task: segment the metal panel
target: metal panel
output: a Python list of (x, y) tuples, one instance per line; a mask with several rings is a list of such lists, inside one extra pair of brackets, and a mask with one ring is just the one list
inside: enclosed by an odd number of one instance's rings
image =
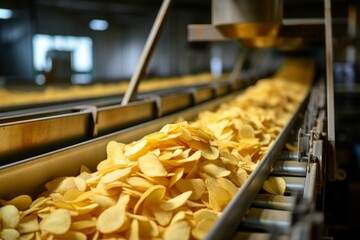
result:
[(157, 111), (156, 104), (155, 100), (143, 100), (145, 101), (132, 102), (127, 105), (117, 105), (98, 108), (97, 117), (97, 131), (99, 136), (101, 136), (113, 132), (118, 131), (127, 127), (131, 126), (151, 120), (155, 119), (157, 116)]
[(194, 98), (196, 104), (201, 103), (209, 100), (213, 98), (214, 98), (214, 89), (209, 86), (205, 86), (207, 87), (203, 87), (197, 88), (194, 92)]
[(31, 114), (13, 117), (9, 117), (0, 119), (0, 135), (3, 140), (0, 146), (0, 165), (1, 165), (27, 158), (51, 151), (81, 142), (89, 139), (92, 137), (93, 119), (91, 111), (73, 110), (71, 111), (52, 112), (30, 115)]
[(161, 96), (160, 103), (159, 113), (161, 117), (162, 116), (167, 115), (186, 108), (191, 106), (195, 103), (194, 102), (193, 96), (191, 92), (185, 92), (181, 93), (177, 93), (165, 95)]
[(214, 84), (214, 89), (216, 97), (217, 96), (222, 96), (230, 92), (231, 91), (231, 87), (230, 83), (227, 82), (224, 82), (220, 83)]

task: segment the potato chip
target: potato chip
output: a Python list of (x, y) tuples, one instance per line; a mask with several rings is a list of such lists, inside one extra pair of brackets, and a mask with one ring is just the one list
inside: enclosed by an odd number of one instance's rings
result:
[(194, 178), (192, 179), (180, 179), (175, 185), (176, 188), (181, 192), (192, 192), (192, 193), (189, 198), (191, 200), (199, 200), (205, 192), (206, 190), (205, 184), (203, 179), (199, 178)]
[(127, 178), (127, 182), (133, 187), (140, 190), (145, 190), (153, 186), (153, 183), (141, 177), (133, 176), (134, 177), (129, 177)]
[(147, 139), (143, 139), (139, 141), (135, 144), (135, 145), (126, 150), (124, 154), (127, 157), (134, 158), (134, 159), (144, 154), (146, 150), (147, 143), (148, 143)]
[(123, 148), (121, 148), (120, 144), (114, 141), (110, 141), (107, 145), (106, 150), (108, 158), (109, 159), (115, 164), (122, 165), (127, 165), (128, 162), (126, 158), (123, 153)]
[(242, 138), (255, 138), (254, 130), (250, 125), (246, 124), (242, 124), (239, 130), (239, 137)]
[(77, 187), (74, 181), (74, 178), (72, 177), (59, 177), (61, 178), (57, 178), (49, 182), (45, 185), (48, 190), (50, 191), (59, 193), (63, 195), (68, 191), (73, 189), (77, 189)]
[(131, 168), (125, 168), (123, 169), (118, 169), (108, 173), (104, 176), (102, 178), (100, 181), (101, 183), (105, 184), (113, 182), (120, 179), (128, 176), (131, 172)]
[(171, 175), (170, 183), (169, 181), (169, 185), (170, 189), (174, 184), (176, 184), (177, 181), (183, 176), (184, 172), (184, 168), (180, 167), (181, 168), (176, 168), (174, 173), (175, 173), (172, 177)]
[(65, 193), (63, 197), (63, 201), (70, 203), (78, 202), (86, 200), (90, 198), (94, 193), (90, 191), (86, 192), (81, 191), (77, 189), (72, 189)]
[(141, 239), (143, 238), (158, 237), (159, 235), (159, 228), (157, 224), (153, 221), (151, 220), (147, 220), (149, 221), (139, 221), (139, 234)]
[(187, 191), (171, 199), (160, 203), (160, 208), (164, 210), (165, 211), (172, 211), (181, 206), (185, 204), (185, 203), (188, 199), (192, 193), (192, 191)]
[(101, 194), (95, 194), (90, 197), (90, 198), (93, 202), (97, 203), (100, 207), (104, 208), (108, 208), (115, 205), (117, 202), (114, 197), (99, 195)]
[(21, 235), (19, 239), (22, 240), (30, 240), (37, 239), (35, 237), (35, 233), (29, 233), (27, 234), (21, 234)]
[(76, 178), (73, 178), (75, 184), (78, 190), (83, 191), (85, 191), (87, 186), (86, 187), (86, 182), (83, 178), (79, 177), (74, 177)]
[(180, 240), (189, 239), (190, 237), (190, 225), (185, 221), (178, 221), (174, 223), (167, 228), (166, 229), (163, 235), (163, 239), (166, 240)]
[(85, 173), (83, 172), (87, 173), (91, 173), (91, 171), (87, 166), (83, 165), (81, 165), (80, 168), (80, 173)]
[(5, 240), (10, 240), (19, 239), (20, 235), (20, 233), (15, 229), (2, 229), (0, 233), (0, 239)]
[(219, 212), (231, 201), (232, 197), (227, 190), (221, 187), (217, 182), (215, 178), (214, 178), (209, 177), (205, 179), (205, 184), (209, 194), (209, 203), (212, 209)]
[(150, 205), (159, 203), (163, 198), (165, 194), (166, 190), (166, 189), (164, 186), (160, 185), (155, 185), (144, 192), (144, 193), (141, 197), (136, 204), (134, 208), (134, 213), (136, 214), (139, 207), (146, 199)]
[(202, 157), (203, 157), (209, 160), (214, 160), (218, 159), (219, 155), (219, 151), (218, 148), (215, 147), (210, 145), (210, 146), (203, 148), (199, 149), (201, 150), (201, 153)]
[(233, 197), (235, 196), (238, 190), (238, 188), (229, 180), (225, 178), (218, 178), (216, 179), (218, 184), (227, 191), (228, 191), (229, 194)]
[(197, 223), (195, 227), (191, 232), (193, 237), (197, 239), (204, 239), (209, 232), (212, 228), (216, 220), (216, 219), (205, 218), (203, 219), (202, 219), (198, 222)]
[(72, 222), (70, 229), (75, 230), (81, 230), (89, 228), (95, 228), (96, 226), (96, 219), (91, 219), (93, 220), (87, 220)]
[(139, 224), (138, 220), (134, 219), (135, 220), (132, 220), (130, 228), (130, 232), (128, 238), (130, 240), (139, 240)]
[(186, 214), (185, 211), (178, 211), (173, 217), (171, 221), (170, 225), (172, 225), (176, 222), (183, 220), (186, 218)]
[(270, 177), (264, 182), (263, 189), (269, 193), (279, 195), (284, 195), (286, 188), (286, 183), (284, 179), (285, 178), (277, 177)]
[(83, 233), (81, 232), (69, 231), (64, 234), (60, 235), (59, 238), (63, 239), (80, 240), (86, 240), (87, 238), (87, 236)]
[(69, 229), (71, 224), (71, 217), (69, 211), (65, 209), (58, 209), (53, 212), (47, 217), (42, 220), (39, 225), (41, 230), (47, 232), (54, 234), (62, 234), (66, 233)]
[(285, 143), (285, 145), (286, 149), (287, 149), (291, 152), (297, 152), (297, 146), (293, 145), (289, 143)]
[(171, 220), (173, 215), (172, 211), (165, 210), (160, 207), (157, 205), (151, 205), (153, 206), (149, 206), (150, 210), (155, 217), (156, 221), (162, 226), (165, 226), (169, 224)]
[(185, 124), (180, 124), (182, 135), (186, 141), (190, 141), (192, 140), (192, 136), (190, 131), (183, 125)]
[(148, 176), (153, 177), (158, 177), (165, 176), (168, 174), (166, 170), (156, 155), (152, 154), (146, 154), (138, 159), (138, 161), (139, 167), (142, 172)]
[(210, 174), (210, 176), (217, 178), (229, 176), (232, 173), (228, 170), (223, 166), (221, 166), (220, 162), (214, 163), (216, 162), (211, 161), (207, 161), (202, 164), (200, 169), (205, 172), (209, 174)]
[(15, 229), (19, 223), (20, 219), (20, 214), (18, 209), (13, 205), (6, 205), (1, 207), (0, 208), (1, 224), (2, 228), (13, 229)]
[(35, 232), (39, 230), (39, 226), (37, 217), (34, 215), (30, 215), (21, 219), (18, 225), (17, 230), (22, 234), (26, 233), (30, 233)]
[(21, 211), (25, 210), (30, 206), (32, 202), (32, 198), (30, 196), (26, 195), (20, 195), (8, 201), (1, 202), (2, 205), (14, 205), (17, 209)]
[(125, 207), (117, 205), (115, 205), (103, 211), (99, 216), (96, 223), (96, 227), (99, 232), (104, 233), (110, 233), (114, 232), (118, 230), (122, 227), (125, 222), (126, 218), (127, 218), (125, 212)]

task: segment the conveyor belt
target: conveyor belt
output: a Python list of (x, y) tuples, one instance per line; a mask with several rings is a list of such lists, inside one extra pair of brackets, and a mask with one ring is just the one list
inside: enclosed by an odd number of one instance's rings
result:
[[(311, 208), (314, 206), (316, 197), (315, 193), (318, 163), (298, 162), (298, 152), (291, 152), (284, 147), (278, 154), (268, 155), (263, 158), (262, 167), (268, 166), (268, 171), (254, 171), (250, 178), (253, 178), (253, 185), (249, 180), (240, 190), (236, 198), (224, 211), (224, 217), (219, 220), (212, 231), (207, 237), (207, 239), (229, 239), (240, 240), (244, 239), (248, 240), (257, 239), (290, 239), (295, 223), (294, 215), (296, 212), (298, 199), (304, 199), (310, 203)], [(276, 195), (268, 193), (260, 189), (265, 179), (264, 174), (267, 176), (273, 176), (282, 177), (286, 183), (285, 195)], [(287, 130), (293, 133), (286, 136), (288, 142), (297, 145), (296, 136), (293, 131)], [(264, 162), (271, 162), (271, 157), (277, 156), (271, 167)], [(308, 122), (306, 118), (303, 122), (299, 122), (302, 126), (306, 126)], [(288, 126), (297, 129), (300, 127), (289, 124)], [(281, 135), (277, 141), (281, 142)], [(310, 104), (314, 101), (309, 101), (309, 106)], [(248, 196), (254, 194), (254, 197)]]

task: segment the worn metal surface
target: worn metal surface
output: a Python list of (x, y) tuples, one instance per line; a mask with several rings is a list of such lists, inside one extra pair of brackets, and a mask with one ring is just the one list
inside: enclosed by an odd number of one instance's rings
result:
[(20, 116), (8, 117), (0, 119), (0, 135), (3, 140), (0, 146), (0, 165), (2, 165), (41, 154), (50, 151), (85, 141), (92, 137), (93, 117), (91, 110), (72, 110), (56, 112), (50, 112), (32, 115), (30, 114)]
[(124, 128), (148, 121), (157, 118), (157, 108), (155, 100), (148, 99), (143, 101), (132, 102), (127, 105), (116, 105), (98, 108), (97, 119), (97, 131), (99, 136), (100, 136), (124, 129)]

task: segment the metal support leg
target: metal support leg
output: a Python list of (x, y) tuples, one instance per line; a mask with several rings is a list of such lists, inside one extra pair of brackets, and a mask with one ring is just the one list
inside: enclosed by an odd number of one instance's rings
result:
[(123, 105), (127, 105), (131, 101), (135, 99), (136, 97), (138, 86), (142, 78), (144, 77), (146, 69), (152, 54), (154, 50), (159, 39), (160, 34), (162, 30), (170, 8), (173, 1), (171, 0), (164, 0), (161, 6), (152, 28), (145, 45), (140, 58), (139, 62), (135, 71), (131, 78), (130, 83), (126, 91), (121, 103)]

